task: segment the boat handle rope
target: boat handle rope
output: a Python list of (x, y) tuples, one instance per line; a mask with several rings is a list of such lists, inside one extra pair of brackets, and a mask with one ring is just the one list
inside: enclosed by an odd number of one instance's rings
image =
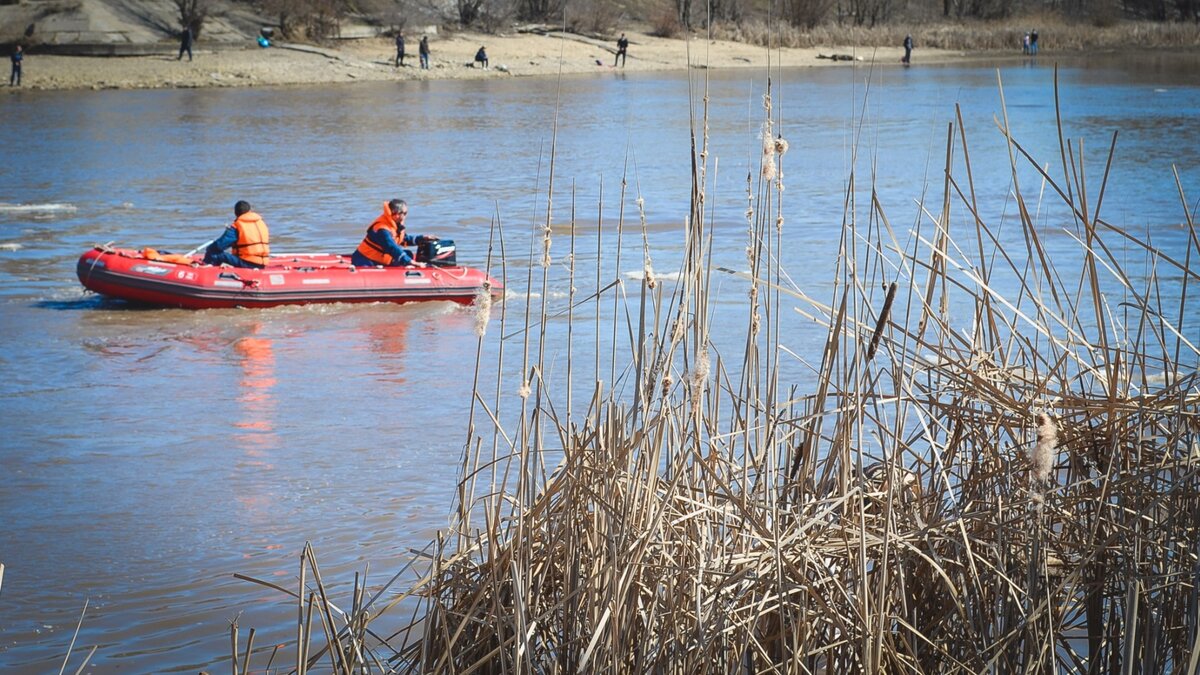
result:
[(257, 288), (260, 284), (260, 280), (256, 279), (246, 279), (242, 278), (235, 273), (229, 272), (221, 272), (218, 278), (240, 281), (244, 287), (253, 288)]

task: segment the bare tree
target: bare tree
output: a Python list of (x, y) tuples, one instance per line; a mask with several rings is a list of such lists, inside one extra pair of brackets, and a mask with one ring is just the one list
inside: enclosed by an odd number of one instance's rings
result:
[[(944, 0), (943, 7), (943, 15), (948, 17), (990, 19), (1003, 18), (1009, 16), (1017, 9), (1017, 5), (1023, 5), (1027, 8), (1040, 9), (1052, 11), (1059, 11), (1064, 9), (1062, 2), (1058, 0), (1039, 0), (1035, 2), (1015, 3), (1010, 0)], [(1080, 4), (1086, 0), (1077, 0)]]
[(712, 21), (722, 21), (737, 22), (741, 21), (745, 13), (745, 0), (710, 0), (709, 5), (709, 9)]
[(676, 10), (680, 23), (685, 30), (690, 30), (692, 26), (692, 16), (693, 0), (674, 0)]
[(893, 0), (846, 0), (844, 8), (847, 16), (853, 21), (854, 25), (863, 25), (874, 26), (879, 23), (883, 23), (890, 19), (893, 8)]
[(784, 0), (784, 11), (790, 24), (800, 28), (811, 29), (823, 22), (829, 15), (836, 0)]
[(193, 38), (199, 38), (205, 20), (210, 7), (210, 0), (173, 0), (179, 12), (181, 28), (191, 30)]
[(485, 0), (455, 0), (459, 23), (465, 26), (472, 25), (478, 19)]
[(543, 22), (556, 22), (561, 20), (565, 4), (564, 0), (521, 0), (518, 11), (518, 15), (525, 20)]
[(564, 19), (568, 30), (579, 33), (602, 34), (609, 34), (615, 29), (621, 14), (621, 7), (613, 0), (573, 0), (566, 6)]
[(482, 0), (477, 15), (477, 22), (486, 32), (493, 33), (500, 31), (503, 27), (509, 25), (517, 12), (517, 0)]

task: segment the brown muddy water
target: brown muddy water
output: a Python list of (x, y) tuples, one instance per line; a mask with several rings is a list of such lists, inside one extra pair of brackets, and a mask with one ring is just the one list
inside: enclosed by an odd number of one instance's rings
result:
[[(443, 304), (304, 307), (196, 312), (132, 308), (86, 294), (74, 277), (74, 259), (95, 242), (186, 251), (220, 233), (237, 199), (248, 199), (269, 223), (276, 251), (351, 250), (386, 198), (408, 199), (410, 230), (455, 239), (463, 263), (484, 266), (491, 221), (504, 227), (504, 267), (497, 251), (492, 273), (507, 275), (509, 317), (545, 302), (554, 316), (543, 329), (547, 353), (561, 355), (566, 345), (573, 194), (575, 290), (583, 296), (614, 278), (635, 279), (644, 270), (636, 197), (644, 198), (652, 268), (668, 283), (676, 270), (689, 189), (689, 80), (682, 73), (564, 79), (378, 84), (345, 87), (105, 92), (30, 92), (4, 97), (0, 144), (0, 506), (0, 672), (45, 672), (60, 664), (85, 601), (90, 602), (72, 663), (97, 644), (91, 673), (211, 670), (228, 651), (228, 620), (259, 629), (258, 644), (284, 643), (294, 634), (284, 597), (233, 578), (235, 571), (292, 586), (302, 543), (312, 540), (327, 579), (343, 586), (367, 565), (380, 583), (446, 524), (463, 447), (477, 344), (472, 310)], [(851, 169), (863, 206), (873, 183), (901, 242), (911, 242), (922, 198), (931, 213), (939, 212), (946, 130), (959, 104), (968, 130), (975, 182), (990, 222), (1010, 221), (1014, 257), (1025, 251), (1011, 198), (1008, 154), (992, 120), (1001, 113), (996, 66), (919, 67), (798, 70), (775, 74), (774, 106), (791, 148), (784, 162), (785, 266), (796, 286), (817, 297), (828, 297)], [(1192, 209), (1200, 195), (1200, 90), (1189, 58), (1064, 61), (1059, 74), (1065, 134), (1080, 139), (1097, 186), (1113, 131), (1121, 131), (1104, 206), (1107, 220), (1182, 252), (1187, 234), (1171, 167), (1176, 166)], [(716, 267), (746, 268), (746, 175), (757, 173), (765, 73), (711, 73), (710, 127), (714, 168), (709, 190)], [(1013, 132), (1042, 163), (1061, 173), (1054, 107), (1053, 61), (999, 63)], [(612, 303), (605, 302), (598, 331), (590, 308), (577, 314), (570, 336), (585, 358), (574, 379), (590, 393), (593, 367), (603, 380), (630, 367), (629, 349), (612, 349)], [(747, 286), (739, 277), (717, 274), (713, 302), (716, 349), (741, 350)], [(554, 259), (544, 295), (538, 273), (529, 289), (530, 251), (541, 242), (556, 100), (561, 107), (554, 187)], [(825, 333), (796, 314), (783, 332), (786, 374), (803, 389)], [(1079, 257), (1074, 225), (1061, 208), (1033, 206), (1051, 256)], [(494, 364), (503, 337), (492, 329), (484, 341), (484, 364)], [(1026, 166), (1017, 173), (1025, 195), (1038, 193), (1039, 178)], [(1200, 312), (1189, 312), (1184, 335), (1197, 339)], [(502, 348), (521, 351), (523, 336), (511, 331)], [(1168, 295), (1182, 277), (1165, 273), (1161, 286)], [(690, 82), (697, 101), (705, 83), (700, 72)], [(566, 364), (562, 359), (549, 381), (562, 383)], [(1118, 254), (1136, 263), (1141, 253), (1131, 246)], [(617, 242), (622, 208), (625, 226), (619, 258)]]

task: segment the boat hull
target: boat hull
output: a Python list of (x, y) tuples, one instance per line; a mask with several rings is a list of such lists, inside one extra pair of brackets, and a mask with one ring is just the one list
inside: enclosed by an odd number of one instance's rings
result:
[(243, 307), (253, 308), (326, 303), (346, 303), (447, 301), (470, 305), (485, 288), (496, 297), (501, 291), (499, 283), (480, 270), (459, 266), (435, 267), (384, 267), (357, 268), (349, 263), (349, 257), (332, 254), (307, 254), (272, 257), (270, 264), (262, 270), (201, 265), (196, 258), (187, 263), (163, 260), (158, 256), (133, 250), (96, 247), (79, 257), (76, 272), (84, 287), (105, 296), (145, 305), (198, 309)]

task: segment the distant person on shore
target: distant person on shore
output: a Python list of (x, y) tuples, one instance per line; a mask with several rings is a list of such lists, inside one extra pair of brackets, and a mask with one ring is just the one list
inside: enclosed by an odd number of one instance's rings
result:
[(905, 65), (909, 65), (911, 62), (911, 53), (914, 47), (913, 39), (910, 34), (905, 37), (903, 44), (905, 53), (901, 60)]
[(474, 62), (481, 64), (482, 69), (488, 69), (489, 66), (488, 57), (484, 46), (481, 46), (475, 55)]
[(21, 82), (23, 55), (23, 49), (21, 45), (17, 45), (10, 57), (12, 66), (10, 78), (10, 86), (20, 86)]
[(180, 34), (180, 46), (177, 60), (181, 60), (184, 53), (186, 52), (189, 58), (190, 63), (193, 59), (192, 49), (193, 39), (193, 34), (190, 27), (185, 26)]
[(629, 42), (624, 33), (623, 32), (617, 42), (617, 49), (616, 56), (614, 60), (614, 67), (616, 67), (618, 60), (621, 62), (621, 66), (624, 68)]
[(408, 206), (404, 200), (392, 199), (384, 204), (383, 213), (369, 225), (365, 237), (351, 257), (351, 263), (357, 267), (388, 266), (411, 266), (424, 267), (425, 263), (418, 263), (403, 246), (415, 246), (418, 238), (405, 234), (404, 221), (408, 213)]
[(1030, 54), (1034, 56), (1038, 55), (1038, 33), (1037, 29), (1033, 29), (1030, 34)]
[(254, 212), (248, 202), (239, 200), (234, 207), (235, 219), (222, 234), (205, 249), (204, 264), (219, 265), (223, 264), (241, 268), (262, 268), (267, 264), (269, 257), (269, 234), (267, 226), (260, 216)]
[(1022, 53), (1026, 55), (1030, 53), (1031, 38), (1029, 32), (1026, 32), (1023, 37), (1022, 44)]
[(421, 69), (429, 69), (429, 59), (430, 51), (428, 41), (428, 35), (423, 35), (419, 43), (419, 51), (420, 65)]
[(396, 49), (397, 51), (395, 59), (394, 67), (401, 67), (404, 65), (405, 51), (405, 39), (401, 32), (396, 34), (395, 41)]

